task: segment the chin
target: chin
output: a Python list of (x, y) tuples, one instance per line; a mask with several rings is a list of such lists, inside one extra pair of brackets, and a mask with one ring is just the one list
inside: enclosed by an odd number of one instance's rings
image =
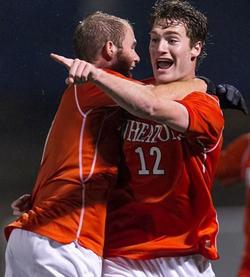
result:
[(172, 72), (164, 70), (165, 71), (161, 70), (154, 70), (154, 76), (157, 84), (162, 84), (171, 82), (175, 80), (174, 75), (173, 73), (172, 75)]
[(175, 79), (177, 78), (172, 77), (174, 76), (159, 75), (157, 76), (156, 74), (155, 79), (157, 84), (164, 84), (169, 83), (177, 80)]

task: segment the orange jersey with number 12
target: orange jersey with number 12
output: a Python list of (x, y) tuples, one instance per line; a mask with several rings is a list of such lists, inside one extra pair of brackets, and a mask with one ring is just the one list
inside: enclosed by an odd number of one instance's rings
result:
[(198, 92), (194, 92), (178, 102), (184, 105), (188, 110), (190, 121), (188, 129), (184, 134), (174, 131), (167, 126), (133, 117), (128, 115), (123, 125), (124, 153), (123, 162), (121, 166), (117, 187), (112, 192), (108, 211), (105, 253), (105, 257), (113, 257), (120, 256), (133, 259), (145, 259), (172, 256), (182, 256), (199, 253), (208, 258), (214, 259), (218, 258), (216, 246), (216, 237), (218, 230), (216, 215), (210, 192), (212, 187), (216, 166), (221, 149), (224, 120), (217, 98)]

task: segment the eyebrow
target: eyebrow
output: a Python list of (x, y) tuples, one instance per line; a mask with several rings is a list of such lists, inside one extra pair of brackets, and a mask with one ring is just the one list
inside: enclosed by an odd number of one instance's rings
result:
[[(179, 35), (177, 36), (181, 35), (177, 32), (175, 31), (167, 31), (162, 34), (166, 35), (164, 34), (173, 35)], [(158, 35), (159, 34), (155, 31), (151, 31), (150, 30), (149, 35), (154, 34), (154, 35)]]

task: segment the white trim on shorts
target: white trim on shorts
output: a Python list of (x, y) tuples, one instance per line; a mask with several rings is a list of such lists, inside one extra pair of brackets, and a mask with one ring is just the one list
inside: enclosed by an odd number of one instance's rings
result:
[(211, 264), (207, 259), (200, 255), (190, 255), (192, 256), (174, 257), (169, 258), (165, 257), (153, 259), (143, 260), (137, 260), (127, 259), (120, 257), (114, 258), (104, 259), (103, 264), (103, 277), (116, 277), (120, 276), (125, 277), (187, 277), (215, 277)]
[(68, 244), (61, 244), (55, 241), (39, 235), (35, 233), (20, 229), (14, 229), (11, 234), (8, 242), (5, 255), (6, 265), (5, 277), (60, 277), (101, 277), (102, 265), (102, 258), (98, 256), (92, 251), (84, 248), (75, 242)]

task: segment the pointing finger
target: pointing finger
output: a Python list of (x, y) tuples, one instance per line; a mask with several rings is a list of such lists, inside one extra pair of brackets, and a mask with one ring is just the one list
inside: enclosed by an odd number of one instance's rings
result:
[(70, 67), (71, 67), (73, 63), (73, 59), (70, 59), (63, 56), (52, 53), (51, 52), (50, 56), (53, 60), (63, 65), (68, 69), (70, 69)]

